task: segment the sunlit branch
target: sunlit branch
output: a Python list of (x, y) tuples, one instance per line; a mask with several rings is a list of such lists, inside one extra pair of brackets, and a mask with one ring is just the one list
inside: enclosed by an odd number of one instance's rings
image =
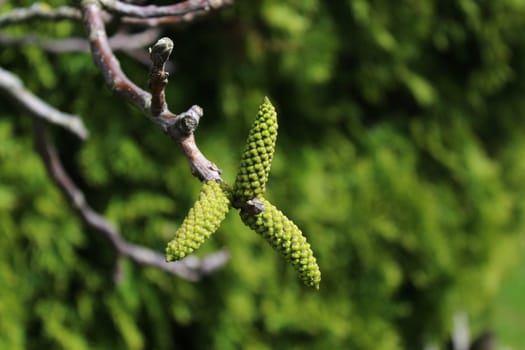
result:
[(182, 24), (190, 23), (196, 19), (204, 16), (210, 13), (210, 11), (203, 10), (199, 11), (195, 11), (179, 16), (171, 16), (157, 17), (145, 18), (127, 17), (123, 17), (119, 20), (123, 23), (136, 26), (149, 27), (153, 27), (174, 26)]
[(203, 114), (202, 108), (196, 105), (193, 106), (187, 111), (178, 115), (174, 118), (167, 108), (167, 104), (165, 100), (165, 88), (168, 82), (168, 74), (164, 69), (173, 48), (173, 43), (171, 39), (167, 38), (162, 38), (155, 43), (150, 49), (150, 55), (153, 65), (151, 71), (148, 85), (152, 93), (151, 113), (156, 116), (157, 122), (181, 147), (191, 166), (192, 174), (196, 176), (202, 181), (222, 181), (220, 169), (213, 163), (206, 158), (200, 151), (195, 142), (194, 133)]
[(149, 111), (151, 100), (151, 95), (133, 83), (124, 73), (121, 68), (118, 60), (114, 55), (107, 36), (100, 6), (96, 1), (83, 1), (83, 16), (89, 38), (91, 51), (94, 60), (97, 65), (103, 74), (107, 85), (118, 95), (137, 107), (145, 113), (149, 115)]
[(28, 8), (18, 8), (4, 14), (0, 15), (0, 28), (10, 25), (30, 22), (36, 20), (42, 20), (55, 21), (67, 19), (68, 20), (77, 20), (81, 19), (81, 14), (79, 10), (75, 8), (65, 6), (56, 8), (52, 8), (45, 4), (41, 3), (36, 3)]
[(27, 90), (25, 88), (21, 80), (14, 74), (0, 68), (0, 92), (8, 97), (27, 112), (34, 116), (45, 120), (50, 123), (58, 125), (70, 131), (82, 139), (88, 138), (88, 132), (80, 117), (62, 112), (51, 106)]
[(200, 259), (192, 255), (176, 263), (166, 263), (164, 255), (142, 246), (130, 243), (123, 238), (117, 228), (98, 213), (91, 208), (86, 199), (83, 192), (76, 186), (64, 168), (53, 145), (46, 134), (44, 125), (35, 120), (34, 129), (34, 141), (36, 150), (42, 158), (49, 176), (61, 191), (69, 204), (76, 212), (87, 227), (101, 234), (110, 241), (119, 256), (125, 256), (140, 264), (155, 267), (173, 274), (190, 281), (197, 281), (203, 276), (211, 273), (223, 267), (229, 258), (229, 254), (223, 250)]
[[(48, 52), (56, 53), (73, 52), (90, 52), (89, 41), (83, 38), (76, 38), (72, 37), (65, 39), (45, 39), (33, 34), (29, 34), (22, 37), (14, 37), (6, 35), (0, 35), (0, 45), (5, 46), (11, 46), (34, 45)], [(108, 39), (109, 44), (112, 50), (117, 51), (124, 51), (133, 50), (146, 47), (159, 36), (160, 30), (153, 28), (137, 33), (128, 33), (118, 32)]]
[(150, 74), (149, 85), (152, 95), (135, 85), (125, 74), (122, 70), (119, 62), (112, 51), (107, 36), (100, 6), (96, 1), (83, 1), (83, 14), (90, 40), (91, 49), (94, 60), (103, 74), (107, 83), (112, 90), (129, 102), (140, 108), (143, 113), (147, 116), (180, 145), (191, 166), (192, 173), (202, 181), (208, 181), (213, 180), (222, 181), (219, 168), (202, 154), (196, 144), (193, 134), (203, 113), (202, 108), (194, 106), (187, 111), (178, 115), (169, 111), (165, 98), (164, 90), (167, 83), (168, 74), (165, 70), (165, 66), (173, 45), (170, 39), (165, 40), (161, 39), (151, 48), (151, 56), (153, 65)]
[(171, 16), (183, 16), (192, 12), (199, 11), (208, 11), (212, 9), (218, 9), (227, 5), (229, 5), (234, 1), (230, 0), (190, 0), (177, 3), (176, 4), (163, 6), (149, 5), (142, 6), (115, 0), (99, 0), (108, 11), (124, 16), (143, 18)]

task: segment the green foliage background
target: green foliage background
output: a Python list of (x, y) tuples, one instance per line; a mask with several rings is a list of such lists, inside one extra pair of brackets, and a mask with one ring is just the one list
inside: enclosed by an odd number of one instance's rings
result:
[[(164, 33), (175, 40), (174, 67), (167, 92), (171, 110), (180, 112), (197, 103), (206, 111), (195, 137), (206, 156), (221, 167), (227, 180), (233, 182), (246, 134), (264, 94), (270, 96), (278, 111), (280, 126), (277, 150), (268, 185), (268, 198), (302, 227), (316, 253), (324, 276), (319, 293), (303, 286), (292, 269), (264, 241), (244, 227), (237, 215), (230, 214), (217, 233), (198, 252), (202, 255), (224, 247), (231, 251), (231, 260), (224, 270), (198, 284), (183, 281), (160, 271), (123, 260), (123, 281), (114, 283), (115, 253), (104, 239), (83, 227), (49, 180), (31, 144), (31, 120), (0, 95), (0, 316), (0, 348), (13, 349), (179, 349), (418, 349), (429, 343), (444, 344), (454, 310), (466, 310), (479, 328), (490, 326), (490, 304), (498, 290), (505, 271), (515, 262), (523, 243), (525, 203), (525, 98), (525, 2), (516, 0), (483, 1), (293, 0), (238, 0), (234, 7), (188, 26)], [(89, 56), (78, 52), (54, 56), (34, 47), (0, 48), (0, 65), (20, 75), (29, 89), (62, 110), (82, 115), (92, 135), (85, 144), (58, 128), (52, 130), (63, 159), (93, 206), (115, 222), (128, 240), (162, 251), (196, 198), (200, 187), (176, 145), (131, 107), (111, 95)], [(1, 31), (14, 36), (34, 32), (46, 37), (84, 36), (82, 24), (62, 22), (15, 26)], [(124, 69), (134, 81), (145, 86), (148, 68), (119, 53)], [(1, 12), (33, 2), (18, 0), (0, 5)]]

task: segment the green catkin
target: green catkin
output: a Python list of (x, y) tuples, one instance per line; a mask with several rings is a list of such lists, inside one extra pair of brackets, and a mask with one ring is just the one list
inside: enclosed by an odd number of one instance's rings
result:
[[(174, 237), (168, 244), (166, 250), (166, 261), (180, 260), (195, 250), (209, 237), (216, 231), (229, 210), (233, 200), (234, 207), (241, 208), (240, 215), (243, 222), (264, 238), (291, 263), (298, 272), (301, 279), (306, 285), (319, 289), (321, 274), (312, 250), (299, 228), (280, 211), (263, 197), (274, 152), (277, 133), (277, 114), (270, 100), (266, 97), (260, 107), (255, 121), (249, 133), (245, 149), (242, 155), (240, 167), (232, 190), (225, 183), (212, 181), (204, 184), (198, 199), (194, 206), (189, 212)], [(254, 211), (260, 209), (257, 203), (262, 205), (262, 212)]]
[(241, 210), (240, 215), (243, 222), (252, 229), (264, 238), (291, 263), (298, 272), (302, 281), (307, 285), (319, 289), (321, 278), (320, 270), (312, 251), (310, 245), (297, 226), (280, 211), (265, 199), (258, 197), (264, 205), (264, 212), (254, 215)]
[(274, 153), (277, 134), (277, 115), (275, 109), (268, 98), (266, 96), (260, 107), (253, 125), (250, 130), (244, 151), (242, 155), (238, 174), (235, 181), (233, 193), (236, 200), (243, 201), (263, 196)]
[(210, 181), (203, 184), (199, 197), (179, 228), (176, 232), (174, 237), (168, 244), (166, 248), (166, 261), (171, 261), (180, 260), (195, 250), (209, 237), (217, 230), (230, 208), (230, 193), (225, 184), (213, 181)]

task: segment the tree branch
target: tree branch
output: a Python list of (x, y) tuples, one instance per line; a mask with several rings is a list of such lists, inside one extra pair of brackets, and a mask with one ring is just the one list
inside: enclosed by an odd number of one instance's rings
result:
[[(17, 9), (0, 16), (0, 27), (18, 23), (25, 23), (36, 19), (53, 20), (69, 19), (76, 20), (83, 17), (89, 38), (89, 47), (94, 61), (101, 71), (107, 84), (119, 96), (138, 108), (179, 144), (191, 165), (192, 173), (203, 181), (222, 181), (218, 167), (204, 157), (195, 143), (194, 132), (203, 114), (203, 109), (196, 105), (178, 115), (169, 111), (165, 93), (168, 76), (166, 65), (174, 43), (168, 38), (161, 39), (151, 48), (150, 57), (153, 63), (149, 77), (149, 86), (151, 94), (133, 83), (122, 70), (112, 50), (142, 47), (149, 42), (160, 33), (156, 29), (133, 35), (119, 34), (108, 40), (104, 22), (110, 19), (102, 10), (101, 3), (113, 12), (124, 16), (132, 22), (131, 17), (146, 19), (152, 17), (158, 22), (190, 21), (193, 17), (230, 4), (232, 0), (190, 0), (167, 6), (143, 6), (111, 0), (82, 0), (82, 11), (69, 7), (50, 8), (45, 5), (37, 4), (25, 9)], [(230, 255), (223, 250), (200, 259), (191, 255), (179, 262), (166, 264), (164, 255), (142, 246), (126, 241), (115, 226), (90, 207), (83, 193), (75, 184), (65, 170), (54, 146), (48, 137), (41, 119), (63, 126), (83, 138), (87, 138), (87, 131), (79, 117), (58, 111), (27, 91), (18, 77), (0, 68), (0, 91), (14, 100), (34, 116), (34, 145), (46, 168), (48, 175), (86, 226), (104, 236), (113, 246), (119, 257), (125, 256), (140, 264), (156, 267), (193, 282), (223, 267)], [(0, 38), (12, 44), (35, 44), (54, 52), (77, 51), (87, 51), (88, 42), (79, 38), (71, 38), (64, 40), (42, 40), (35, 36), (28, 36), (21, 38), (4, 37)]]
[[(165, 100), (165, 88), (168, 82), (168, 78), (169, 74), (165, 71), (165, 65), (173, 49), (173, 43), (169, 38), (164, 38), (157, 41), (155, 45), (149, 49), (150, 54), (150, 58), (153, 64), (149, 76), (148, 85), (152, 93), (151, 108), (151, 114), (155, 116), (159, 116), (168, 112), (167, 109), (167, 104)], [(176, 116), (166, 115), (165, 118), (169, 119)]]
[(147, 18), (125, 17), (120, 18), (122, 23), (131, 25), (147, 27), (173, 26), (186, 23), (190, 23), (194, 20), (200, 17), (207, 15), (209, 11), (202, 10), (200, 11), (194, 11), (181, 16), (170, 16)]
[(95, 62), (104, 75), (107, 84), (120, 96), (137, 107), (180, 145), (191, 166), (192, 174), (202, 181), (223, 181), (220, 175), (220, 169), (202, 154), (195, 143), (193, 134), (204, 111), (198, 106), (193, 106), (186, 112), (176, 115), (168, 110), (164, 92), (168, 75), (165, 71), (165, 66), (173, 47), (172, 41), (167, 38), (161, 39), (151, 48), (150, 55), (153, 60), (153, 66), (150, 73), (149, 86), (153, 94), (152, 96), (129, 80), (120, 67), (119, 61), (114, 55), (109, 44), (101, 11), (99, 4), (92, 0), (83, 0), (83, 14), (90, 40), (92, 54)]
[(36, 3), (28, 8), (17, 8), (0, 16), (0, 28), (14, 24), (26, 23), (35, 20), (44, 20), (55, 21), (67, 19), (70, 20), (77, 20), (81, 19), (81, 14), (79, 10), (75, 8), (66, 6), (60, 7), (54, 9), (49, 7), (49, 5), (41, 3)]
[[(87, 39), (71, 37), (66, 39), (47, 39), (31, 34), (21, 37), (14, 37), (6, 35), (0, 35), (0, 46), (9, 46), (34, 45), (41, 48), (46, 51), (54, 53), (75, 52), (90, 52), (90, 47)], [(146, 47), (159, 36), (160, 30), (154, 28), (150, 28), (138, 33), (129, 34), (129, 33), (118, 32), (107, 40), (112, 50), (117, 51), (124, 51), (133, 50)]]
[(180, 145), (184, 153), (191, 165), (192, 174), (197, 177), (202, 181), (222, 181), (220, 169), (203, 155), (198, 148), (195, 142), (194, 133), (203, 114), (202, 108), (196, 105), (192, 106), (189, 110), (174, 117), (168, 110), (164, 90), (168, 82), (168, 75), (165, 71), (165, 66), (168, 59), (174, 46), (172, 40), (165, 37), (157, 41), (150, 49), (150, 55), (153, 65), (150, 74), (148, 84), (152, 93), (151, 113), (156, 116), (156, 122), (163, 128), (166, 133)]
[(21, 80), (15, 75), (1, 68), (0, 69), (0, 92), (7, 96), (30, 114), (38, 118), (43, 119), (51, 123), (62, 126), (82, 139), (88, 138), (88, 132), (83, 123), (80, 117), (62, 112), (52, 107), (25, 89)]
[(119, 256), (125, 256), (140, 264), (156, 267), (190, 281), (197, 281), (203, 276), (222, 268), (229, 259), (229, 254), (223, 250), (201, 259), (192, 256), (175, 263), (166, 263), (164, 255), (144, 247), (127, 242), (121, 235), (117, 228), (96, 212), (89, 206), (82, 191), (73, 182), (62, 165), (55, 148), (46, 134), (44, 125), (35, 118), (34, 129), (34, 140), (35, 148), (43, 161), (49, 176), (61, 191), (69, 204), (77, 213), (85, 225), (106, 237), (112, 244)]
[(211, 9), (218, 9), (234, 2), (231, 0), (191, 0), (180, 2), (176, 4), (164, 6), (158, 6), (152, 5), (142, 6), (123, 2), (116, 0), (99, 0), (108, 11), (124, 16), (142, 18), (146, 18), (170, 16), (183, 16), (192, 12), (199, 11), (208, 11)]
[(113, 91), (148, 115), (151, 102), (151, 95), (139, 87), (129, 80), (122, 70), (119, 62), (112, 52), (107, 36), (100, 6), (96, 1), (83, 1), (83, 17), (89, 36), (91, 50), (93, 58), (95, 62), (103, 74), (106, 82)]

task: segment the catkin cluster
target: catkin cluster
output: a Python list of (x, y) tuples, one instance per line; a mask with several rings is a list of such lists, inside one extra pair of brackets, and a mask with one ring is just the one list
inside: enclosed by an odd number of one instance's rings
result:
[(171, 261), (180, 260), (198, 248), (209, 237), (217, 230), (230, 208), (229, 192), (223, 183), (210, 181), (203, 184), (199, 197), (179, 228), (176, 232), (174, 237), (168, 244), (166, 250), (166, 261)]
[[(274, 153), (277, 134), (277, 114), (269, 99), (265, 98), (257, 114), (256, 119), (249, 133), (233, 189), (228, 188), (224, 182), (209, 181), (204, 184), (197, 201), (166, 248), (166, 261), (180, 260), (195, 250), (212, 234), (216, 231), (229, 210), (232, 202), (236, 208), (241, 208), (240, 214), (242, 221), (249, 227), (265, 239), (290, 262), (297, 271), (305, 284), (318, 289), (321, 278), (320, 270), (310, 245), (297, 226), (280, 211), (263, 197)], [(252, 206), (254, 202), (262, 205), (260, 207)]]
[(264, 193), (274, 153), (277, 134), (277, 115), (275, 109), (268, 98), (266, 97), (260, 106), (254, 124), (250, 130), (244, 152), (242, 154), (239, 170), (233, 187), (235, 200), (245, 201), (253, 198), (262, 196)]
[(240, 215), (243, 222), (249, 227), (264, 238), (291, 263), (293, 267), (297, 270), (301, 278), (306, 285), (319, 289), (319, 285), (321, 278), (321, 273), (310, 245), (298, 227), (279, 210), (263, 197), (264, 211), (258, 214), (253, 215), (241, 210)]

